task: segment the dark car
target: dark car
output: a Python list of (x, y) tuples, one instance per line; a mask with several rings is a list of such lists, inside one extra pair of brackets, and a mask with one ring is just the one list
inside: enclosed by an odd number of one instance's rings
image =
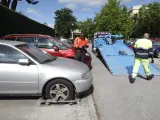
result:
[(153, 45), (153, 49), (155, 57), (160, 58), (160, 42), (154, 42)]

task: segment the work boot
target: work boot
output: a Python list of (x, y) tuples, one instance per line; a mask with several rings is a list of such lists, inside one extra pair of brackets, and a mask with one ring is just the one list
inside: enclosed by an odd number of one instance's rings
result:
[(131, 78), (130, 81), (130, 83), (134, 83), (136, 79), (137, 78)]
[(150, 79), (154, 78), (154, 74), (150, 74), (152, 75), (147, 76), (147, 80), (152, 80)]

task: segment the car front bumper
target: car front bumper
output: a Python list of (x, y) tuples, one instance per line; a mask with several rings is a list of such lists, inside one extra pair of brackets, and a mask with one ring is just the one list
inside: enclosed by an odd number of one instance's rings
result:
[(93, 77), (91, 74), (90, 78), (86, 79), (78, 80), (74, 81), (74, 85), (76, 89), (77, 94), (84, 92), (91, 88), (91, 87), (93, 84)]

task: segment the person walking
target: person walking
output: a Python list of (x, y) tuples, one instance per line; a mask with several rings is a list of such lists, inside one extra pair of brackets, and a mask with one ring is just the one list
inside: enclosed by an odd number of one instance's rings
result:
[(153, 58), (154, 57), (152, 45), (152, 41), (150, 40), (149, 39), (149, 34), (147, 33), (145, 33), (143, 38), (141, 39), (139, 39), (135, 42), (133, 50), (134, 50), (135, 56), (134, 64), (133, 68), (130, 82), (133, 83), (135, 82), (138, 72), (141, 62), (143, 65), (143, 66), (146, 76), (147, 80), (151, 80), (154, 76), (154, 74), (152, 74), (150, 69), (149, 66), (149, 56), (151, 56), (152, 58), (152, 62), (151, 60), (152, 64), (154, 62)]

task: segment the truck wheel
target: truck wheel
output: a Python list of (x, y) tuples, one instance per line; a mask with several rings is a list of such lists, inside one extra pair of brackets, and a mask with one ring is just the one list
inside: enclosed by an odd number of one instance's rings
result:
[(100, 57), (100, 54), (98, 50), (97, 49), (95, 53), (96, 57)]
[(50, 82), (47, 84), (45, 92), (46, 94), (47, 99), (51, 99), (60, 101), (71, 100), (72, 100), (74, 96), (73, 97), (74, 93), (74, 89), (72, 84), (66, 80), (62, 79), (58, 79), (54, 80)]
[(94, 49), (93, 43), (92, 45), (92, 52), (94, 52), (93, 47)]

